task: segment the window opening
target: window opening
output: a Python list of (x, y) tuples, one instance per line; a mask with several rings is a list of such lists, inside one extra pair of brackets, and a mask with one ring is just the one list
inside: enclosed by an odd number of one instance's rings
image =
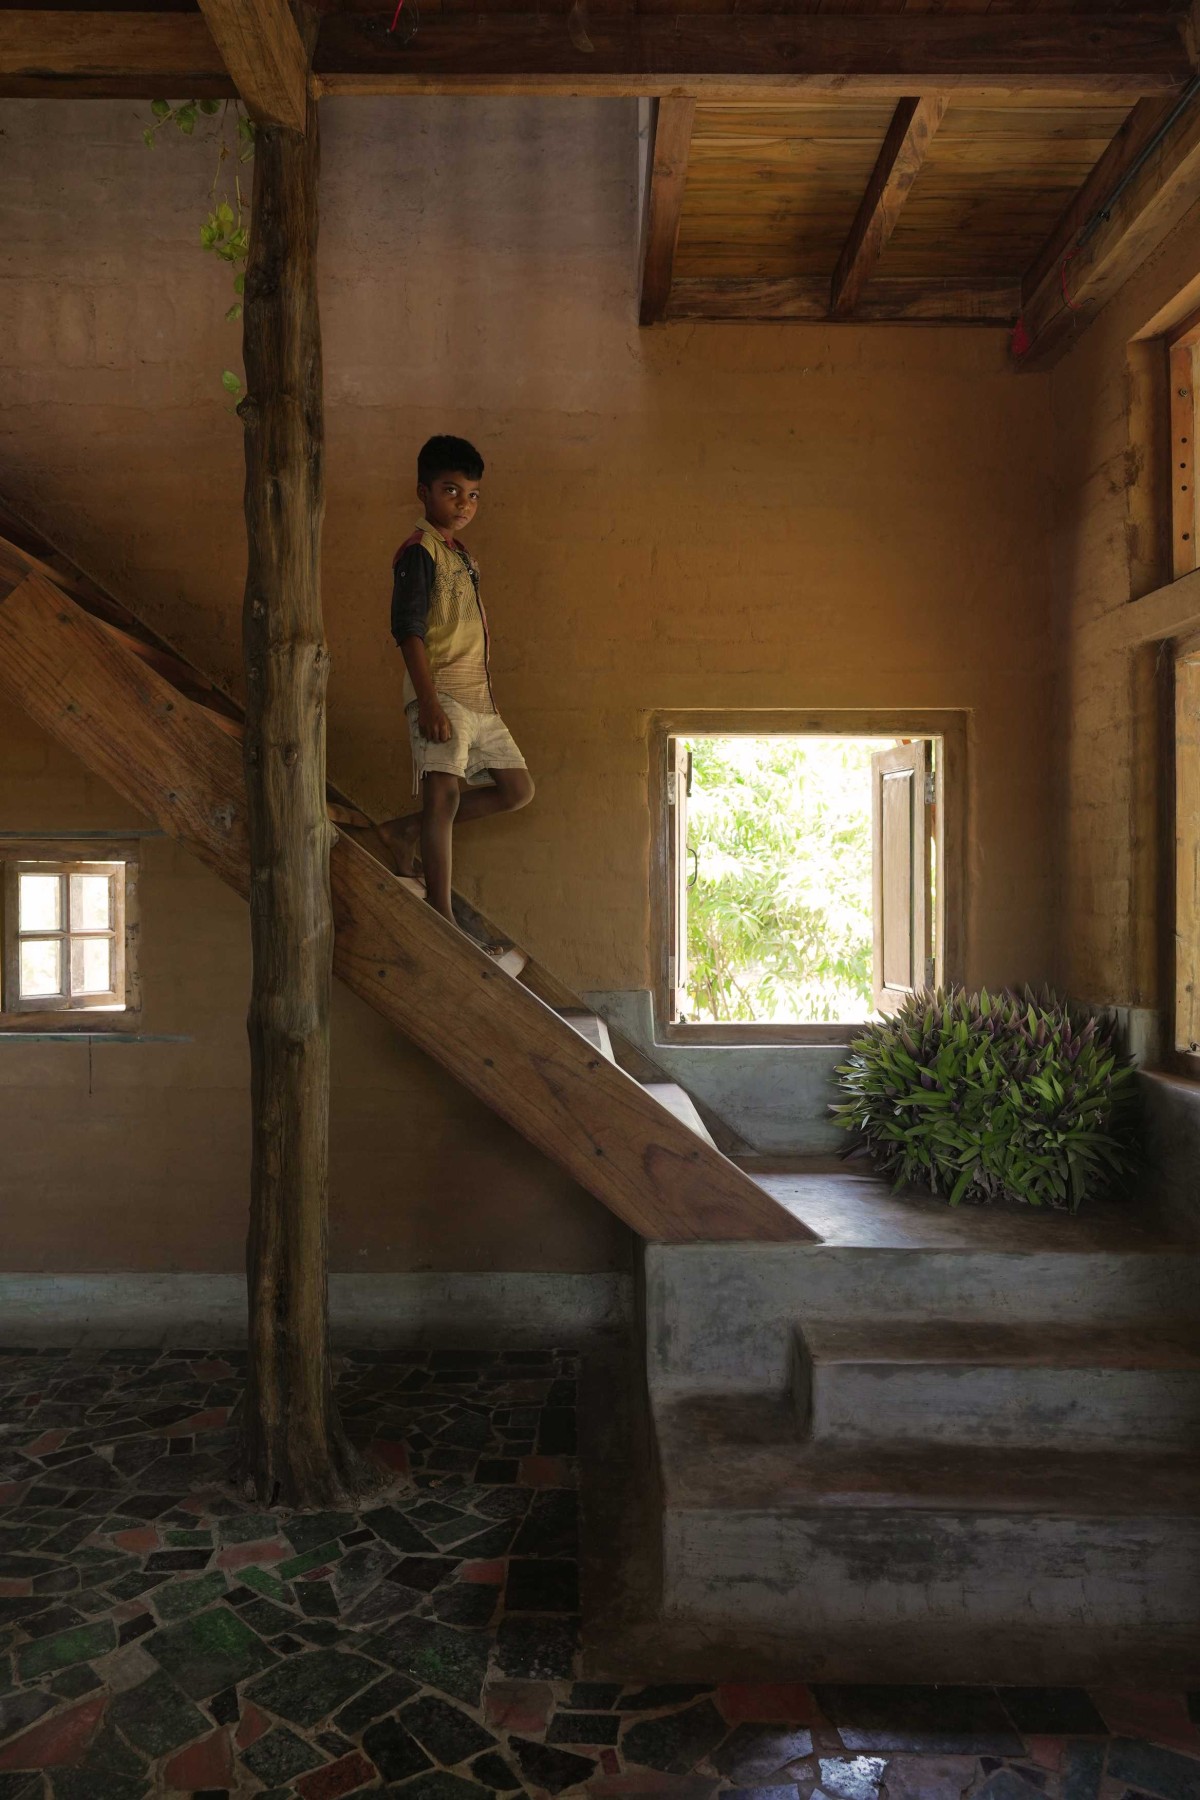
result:
[(126, 864), (122, 861), (60, 861), (20, 859), (5, 864), (5, 956), (3, 1010), (10, 1014), (126, 1010)]
[(854, 1025), (898, 1005), (907, 993), (935, 984), (942, 953), (937, 934), (940, 738), (802, 734), (759, 736), (740, 735), (670, 736), (667, 743), (668, 865), (670, 880), (667, 986), (676, 1023), (702, 1025)]

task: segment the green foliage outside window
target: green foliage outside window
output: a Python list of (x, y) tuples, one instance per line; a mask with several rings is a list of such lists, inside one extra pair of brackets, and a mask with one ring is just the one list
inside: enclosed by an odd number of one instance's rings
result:
[(880, 742), (856, 739), (778, 737), (692, 739), (693, 789), (689, 805), (688, 979), (689, 1017), (697, 1021), (763, 1022), (863, 1020), (873, 1012), (870, 757)]

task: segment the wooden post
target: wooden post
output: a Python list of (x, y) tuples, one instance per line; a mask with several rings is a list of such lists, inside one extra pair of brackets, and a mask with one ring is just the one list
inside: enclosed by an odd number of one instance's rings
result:
[(239, 408), (245, 427), (245, 511), (249, 553), (243, 625), (247, 696), (244, 751), (251, 872), (252, 983), (248, 1025), (251, 1052), (253, 1141), (248, 1261), (250, 1353), (242, 1448), (244, 1481), (264, 1504), (329, 1505), (362, 1484), (360, 1467), (335, 1410), (328, 1352), (326, 1263), (332, 922), (328, 871), (332, 836), (325, 803), (325, 699), (328, 667), (320, 600), (320, 548), (324, 500), (322, 364), (316, 286), (319, 144), (316, 102), (308, 99), (306, 136), (282, 126), (260, 127), (256, 141), (250, 247), (244, 297), (244, 356), (248, 391)]

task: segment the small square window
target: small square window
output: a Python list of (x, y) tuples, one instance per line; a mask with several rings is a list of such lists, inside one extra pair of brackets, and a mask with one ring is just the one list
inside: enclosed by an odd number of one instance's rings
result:
[(666, 879), (653, 888), (652, 918), (658, 968), (655, 1014), (664, 1041), (697, 1043), (842, 1042), (876, 1011), (892, 1012), (908, 995), (959, 978), (962, 935), (961, 842), (965, 720), (958, 713), (882, 713), (846, 710), (828, 714), (701, 712), (657, 716), (652, 727), (651, 803), (661, 831), (656, 862)]
[[(131, 905), (136, 893), (136, 862), (118, 845), (102, 858), (69, 855), (65, 852), (92, 846), (23, 844), (12, 847), (4, 858), (4, 967), (0, 1014), (12, 1023), (29, 1024), (44, 1014), (68, 1015), (61, 1024), (83, 1025), (80, 1015), (104, 1015), (106, 1023), (118, 1024), (137, 1007), (136, 983), (130, 980), (129, 936)], [(102, 1021), (93, 1017), (92, 1029)]]

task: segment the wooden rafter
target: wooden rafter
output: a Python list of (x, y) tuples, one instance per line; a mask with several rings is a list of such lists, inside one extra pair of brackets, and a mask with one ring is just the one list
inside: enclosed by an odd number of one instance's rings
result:
[[(667, 91), (711, 98), (957, 92), (978, 99), (1018, 95), (1091, 95), (1129, 99), (1177, 91), (1191, 74), (1192, 63), (1181, 16), (1161, 10), (1149, 15), (1106, 13), (1083, 21), (1071, 14), (913, 13), (879, 15), (620, 14), (592, 17), (590, 54), (573, 44), (561, 16), (545, 13), (432, 15), (409, 44), (398, 50), (376, 15), (328, 13), (321, 25), (313, 66), (324, 92), (369, 95), (419, 92), (660, 95)], [(0, 95), (61, 93), (81, 96), (228, 93), (233, 85), (202, 17), (186, 12), (0, 10)]]
[(948, 105), (944, 95), (901, 98), (894, 114), (834, 274), (830, 290), (829, 309), (833, 317), (846, 317), (855, 311), (866, 285), (871, 279)]
[(661, 98), (654, 106), (642, 246), (642, 272), (639, 314), (642, 326), (654, 323), (663, 318), (670, 294), (696, 104), (694, 99)]
[[(971, 280), (908, 277), (874, 279), (848, 323), (1013, 324), (1019, 312), (1020, 290), (1018, 278), (1007, 281), (993, 279)], [(753, 322), (821, 321), (829, 319), (829, 283), (821, 277), (709, 278), (688, 277), (674, 282), (667, 313), (668, 319), (703, 319)]]
[(303, 134), (305, 130), (308, 81), (308, 57), (286, 0), (200, 0), (201, 10), (225, 66), (253, 118), (260, 123), (282, 125)]
[(1100, 157), (1088, 177), (1072, 198), (1023, 276), (1022, 287), (1026, 294), (1032, 293), (1045, 276), (1058, 269), (1079, 232), (1093, 214), (1106, 200), (1120, 180), (1170, 114), (1177, 102), (1175, 95), (1165, 98), (1143, 99), (1136, 104)]
[(1013, 345), (1020, 367), (1043, 367), (1055, 360), (1146, 257), (1151, 254), (1200, 197), (1200, 94), (1195, 94), (1171, 122), (1174, 106), (1138, 107), (1032, 263), (1022, 283), (1021, 325)]

